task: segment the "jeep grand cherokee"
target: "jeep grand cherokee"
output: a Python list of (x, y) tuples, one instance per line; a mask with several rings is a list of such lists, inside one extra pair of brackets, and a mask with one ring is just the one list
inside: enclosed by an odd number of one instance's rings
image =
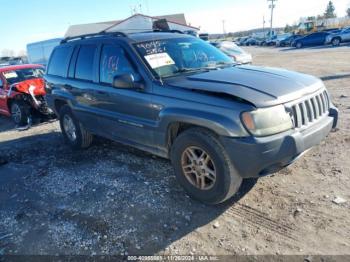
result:
[(179, 33), (151, 32), (128, 34), (115, 32), (83, 36), (64, 40), (52, 53), (45, 78), (48, 104), (58, 114), (64, 139), (74, 148), (87, 148), (91, 143), (94, 135), (102, 136), (152, 153), (171, 160), (179, 182), (192, 197), (209, 204), (216, 204), (225, 201), (237, 192), (244, 178), (258, 177), (275, 172), (291, 163), (304, 152), (325, 138), (337, 122), (337, 112), (322, 81), (312, 76), (279, 69), (251, 66), (238, 66), (220, 50), (197, 38)]

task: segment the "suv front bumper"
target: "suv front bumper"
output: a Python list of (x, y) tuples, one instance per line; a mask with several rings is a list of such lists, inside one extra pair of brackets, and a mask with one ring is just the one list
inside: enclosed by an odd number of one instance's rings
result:
[(338, 110), (333, 107), (330, 111), (330, 115), (324, 117), (308, 128), (299, 131), (293, 130), (267, 137), (254, 137), (236, 138), (222, 137), (222, 142), (233, 164), (242, 178), (249, 178), (262, 176), (276, 172), (289, 165), (310, 148), (318, 144), (328, 135), (332, 128), (336, 127), (338, 116)]

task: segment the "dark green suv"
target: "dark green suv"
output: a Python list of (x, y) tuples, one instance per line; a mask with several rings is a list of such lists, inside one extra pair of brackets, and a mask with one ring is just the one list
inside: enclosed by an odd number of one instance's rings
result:
[(63, 135), (68, 144), (75, 148), (86, 148), (91, 144), (94, 135), (102, 136), (152, 153), (171, 160), (178, 180), (190, 195), (206, 203), (213, 204), (223, 202), (237, 192), (244, 178), (259, 177), (276, 171), (288, 165), (304, 152), (324, 139), (337, 122), (337, 110), (332, 104), (327, 91), (321, 80), (308, 75), (277, 69), (252, 66), (238, 66), (220, 50), (197, 38), (183, 34), (167, 32), (147, 32), (127, 35), (115, 32), (84, 36), (64, 40), (52, 53), (45, 78), (48, 104), (58, 114)]

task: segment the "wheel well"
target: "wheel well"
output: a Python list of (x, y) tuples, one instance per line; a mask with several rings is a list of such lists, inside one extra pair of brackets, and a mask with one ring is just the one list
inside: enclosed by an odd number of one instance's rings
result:
[(333, 41), (335, 39), (339, 39), (341, 42), (341, 37), (339, 36), (335, 36), (337, 37), (333, 37), (332, 40)]
[(22, 96), (24, 95), (16, 95), (16, 96), (11, 98), (7, 100), (7, 105), (10, 112), (11, 110), (11, 106), (14, 101), (19, 101), (21, 100), (25, 102), (26, 101), (24, 97)]
[(191, 124), (187, 123), (179, 122), (174, 122), (176, 123), (171, 123), (168, 128), (167, 137), (167, 145), (169, 150), (176, 138), (177, 137), (183, 132), (191, 128), (200, 128), (208, 130), (208, 131), (213, 133), (216, 134), (216, 133), (209, 129), (205, 127)]
[(11, 106), (12, 102), (16, 99), (8, 99), (7, 102), (7, 106), (9, 111), (11, 111)]
[(54, 107), (55, 105), (55, 109), (57, 113), (58, 115), (61, 109), (64, 105), (67, 105), (67, 102), (63, 100), (57, 99), (59, 100), (55, 100)]

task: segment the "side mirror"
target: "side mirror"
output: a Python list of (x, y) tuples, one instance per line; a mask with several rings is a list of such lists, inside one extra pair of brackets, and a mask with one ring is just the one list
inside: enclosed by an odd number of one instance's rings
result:
[(141, 86), (141, 84), (137, 81), (135, 80), (135, 76), (131, 73), (125, 73), (127, 74), (116, 75), (113, 80), (113, 87), (118, 88), (129, 89), (136, 88), (140, 88)]

